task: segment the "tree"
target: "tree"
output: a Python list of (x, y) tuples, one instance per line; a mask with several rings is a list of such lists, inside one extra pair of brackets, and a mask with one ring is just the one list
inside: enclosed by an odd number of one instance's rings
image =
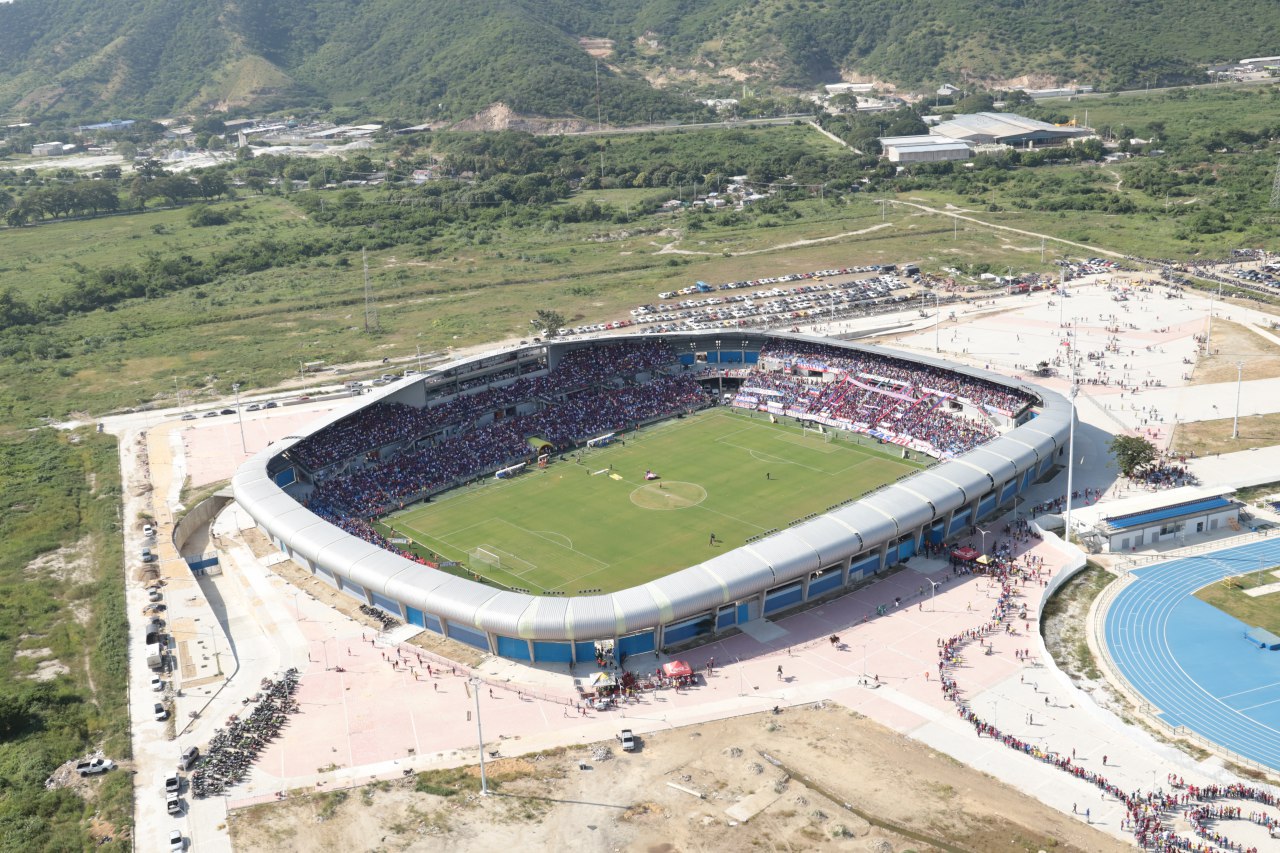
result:
[(557, 329), (564, 327), (566, 320), (563, 314), (553, 310), (541, 309), (536, 310), (536, 318), (530, 321), (536, 330), (545, 330), (548, 335), (555, 335)]
[(1109, 448), (1122, 474), (1127, 477), (1131, 477), (1135, 472), (1154, 461), (1158, 455), (1156, 447), (1148, 440), (1140, 436), (1117, 435), (1109, 444)]

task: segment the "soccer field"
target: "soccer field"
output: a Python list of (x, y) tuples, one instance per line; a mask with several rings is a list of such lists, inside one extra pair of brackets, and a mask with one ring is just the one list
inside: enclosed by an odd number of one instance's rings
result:
[[(673, 420), (624, 435), (624, 442), (585, 451), (580, 463), (571, 456), (510, 479), (492, 481), (447, 493), (386, 518), (391, 530), (502, 585), (534, 593), (555, 592), (567, 595), (624, 589), (689, 566), (743, 544), (749, 538), (862, 494), (924, 464), (903, 461), (897, 446), (864, 446), (823, 436), (790, 423), (771, 424), (763, 417), (715, 409), (686, 418)], [(648, 469), (661, 479), (645, 482)]]

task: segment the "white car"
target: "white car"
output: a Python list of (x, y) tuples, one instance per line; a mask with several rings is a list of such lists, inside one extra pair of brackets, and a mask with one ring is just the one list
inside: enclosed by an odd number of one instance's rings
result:
[(156, 533), (156, 529), (153, 525), (148, 523), (143, 525), (143, 533), (144, 537), (150, 538), (154, 537)]
[(116, 767), (115, 763), (109, 759), (98, 757), (89, 760), (77, 763), (76, 767), (76, 771), (81, 777), (85, 777), (107, 772)]
[(185, 840), (182, 835), (180, 830), (175, 829), (170, 832), (169, 839), (171, 853), (179, 853), (185, 849)]
[(163, 680), (158, 676), (152, 676), (150, 680), (151, 689), (154, 691), (159, 692), (163, 690), (164, 686)]

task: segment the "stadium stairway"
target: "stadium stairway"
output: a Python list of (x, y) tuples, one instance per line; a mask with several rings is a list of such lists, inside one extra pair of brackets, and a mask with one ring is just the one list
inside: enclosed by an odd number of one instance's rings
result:
[(375, 645), (380, 648), (391, 647), (407, 642), (418, 635), (424, 632), (424, 628), (411, 624), (402, 624), (390, 630), (378, 633), (375, 639)]

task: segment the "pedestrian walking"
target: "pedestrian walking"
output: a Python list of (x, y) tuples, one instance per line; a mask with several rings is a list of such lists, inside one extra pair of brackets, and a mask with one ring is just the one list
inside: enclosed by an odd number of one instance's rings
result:
[(783, 675), (783, 670), (781, 664), (777, 668), (777, 679), (782, 681)]
[(1108, 756), (1104, 754), (1102, 758), (1102, 763), (1105, 767), (1107, 765), (1108, 757)]

